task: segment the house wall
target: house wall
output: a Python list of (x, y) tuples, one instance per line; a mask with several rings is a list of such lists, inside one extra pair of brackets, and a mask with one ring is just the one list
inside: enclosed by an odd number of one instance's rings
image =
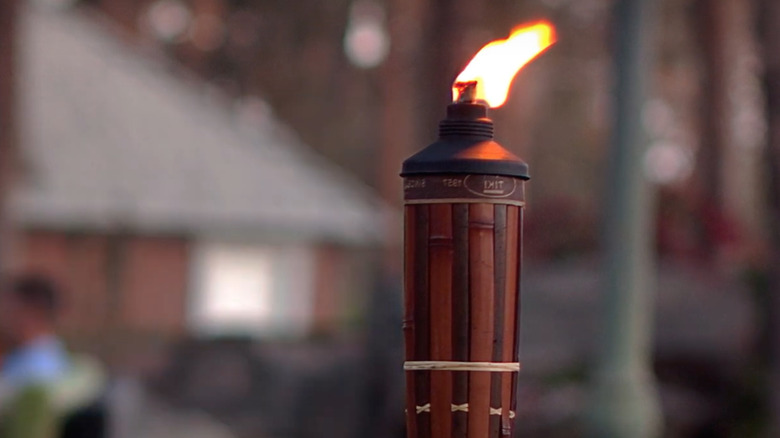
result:
[(134, 238), (128, 242), (124, 258), (124, 267), (121, 271), (118, 311), (122, 325), (132, 330), (150, 330), (173, 334), (181, 334), (185, 329), (186, 298), (188, 289), (189, 249), (187, 242), (181, 239), (143, 238)]
[(105, 334), (106, 330), (126, 332), (148, 332), (171, 336), (181, 335), (185, 329), (185, 309), (189, 258), (187, 241), (181, 238), (112, 236), (41, 231), (29, 231), (22, 234), (18, 247), (15, 270), (40, 272), (52, 277), (63, 290), (64, 304), (61, 326), (65, 333), (76, 337)]
[(76, 333), (94, 331), (101, 327), (106, 319), (107, 303), (105, 272), (107, 259), (106, 255), (107, 239), (97, 236), (70, 237), (57, 233), (37, 232), (24, 235), (19, 246), (20, 251), (15, 264), (19, 270), (36, 272), (50, 276), (63, 290), (63, 309), (61, 324), (66, 331)]
[(334, 247), (324, 246), (317, 249), (315, 253), (314, 291), (314, 301), (312, 309), (312, 324), (311, 329), (313, 333), (329, 333), (335, 330), (334, 324), (339, 319), (343, 298), (339, 280), (344, 273), (340, 271), (343, 265), (343, 256), (341, 251)]
[[(73, 233), (37, 230), (29, 230), (20, 234), (12, 269), (39, 272), (51, 276), (64, 291), (64, 311), (60, 322), (63, 332), (71, 338), (108, 340), (114, 335), (152, 335), (156, 337), (177, 338), (189, 333), (188, 327), (189, 295), (196, 285), (192, 284), (196, 244), (183, 238)], [(346, 285), (354, 283), (359, 275), (349, 264), (348, 250), (335, 246), (323, 246), (313, 249), (312, 284), (312, 308), (309, 332), (320, 334), (334, 333), (343, 325), (350, 298)]]

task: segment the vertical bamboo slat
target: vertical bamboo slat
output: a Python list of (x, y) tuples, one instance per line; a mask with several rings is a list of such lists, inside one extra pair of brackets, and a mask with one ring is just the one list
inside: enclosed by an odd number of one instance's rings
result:
[[(415, 261), (414, 270), (415, 303), (414, 312), (414, 323), (415, 337), (414, 360), (419, 361), (430, 360), (430, 307), (429, 268), (429, 254), (428, 249), (430, 210), (430, 205), (416, 205), (415, 210), (415, 230), (414, 257)], [(430, 371), (417, 371), (413, 374), (415, 383), (415, 409), (419, 406), (427, 406), (430, 402), (431, 384)], [(416, 428), (419, 438), (431, 438), (430, 421), (430, 410), (421, 412), (416, 415)]]
[[(452, 204), (436, 204), (430, 206), (430, 232), (429, 243), (430, 279), (431, 361), (451, 361), (453, 348), (452, 339), (452, 305), (453, 239)], [(451, 408), (452, 400), (452, 371), (439, 371), (431, 373), (432, 390), (430, 395), (431, 405), (431, 438), (451, 438), (452, 420)]]
[[(515, 206), (507, 206), (506, 251), (506, 278), (504, 294), (505, 298), (504, 307), (504, 329), (505, 335), (503, 339), (502, 355), (501, 360), (505, 362), (510, 362), (514, 360), (516, 338), (520, 336), (516, 331), (517, 305), (519, 298), (518, 278), (517, 266), (519, 262), (519, 243), (518, 239), (520, 227), (519, 214), (519, 208)], [(512, 423), (509, 412), (514, 410), (512, 402), (514, 397), (517, 373), (513, 373), (509, 375), (503, 375), (501, 389), (501, 404), (502, 408), (501, 423), (501, 435), (511, 437)]]
[[(519, 362), (520, 344), (520, 322), (522, 302), (520, 298), (521, 296), (521, 285), (520, 280), (522, 277), (522, 249), (523, 231), (522, 227), (523, 217), (523, 213), (522, 209), (517, 209), (518, 221), (516, 242), (517, 248), (516, 254), (518, 259), (515, 262), (516, 267), (515, 271), (517, 278), (514, 293), (516, 297), (514, 325), (513, 330), (514, 338), (514, 345), (512, 357), (512, 361)], [(515, 373), (512, 380), (512, 386), (511, 411), (516, 412), (517, 400), (515, 391), (517, 386), (518, 375)]]
[[(416, 250), (415, 246), (416, 230), (416, 206), (405, 206), (404, 211), (404, 243), (406, 249), (404, 263), (404, 310), (403, 329), (405, 345), (405, 360), (410, 361), (415, 359), (415, 306), (415, 270), (416, 262), (415, 258)], [(414, 372), (406, 371), (406, 421), (407, 433), (409, 437), (417, 437), (416, 420), (416, 404), (415, 377)]]
[[(474, 362), (490, 362), (492, 358), (492, 351), (494, 316), (494, 278), (493, 274), (494, 254), (493, 242), (494, 220), (493, 204), (470, 204), (469, 209), (469, 251), (470, 261), (469, 266), (470, 282), (470, 360)], [(491, 373), (481, 372), (471, 372), (469, 380), (469, 409), (468, 432), (470, 438), (477, 438), (485, 435), (489, 427)]]
[[(452, 299), (453, 311), (453, 360), (465, 362), (469, 360), (470, 325), (469, 292), (469, 204), (453, 204), (453, 242), (454, 246), (453, 295)], [(460, 406), (468, 403), (469, 372), (453, 372), (453, 405)], [(467, 438), (468, 413), (458, 409), (453, 415), (453, 438)]]
[[(494, 284), (495, 290), (494, 307), (493, 350), (491, 360), (495, 362), (503, 362), (504, 321), (505, 315), (504, 311), (506, 280), (506, 265), (507, 205), (494, 205), (495, 222), (494, 233)], [(491, 390), (490, 394), (491, 408), (502, 409), (501, 380), (512, 376), (505, 373), (491, 373)], [(499, 436), (501, 424), (501, 415), (490, 415), (489, 437), (495, 437)]]

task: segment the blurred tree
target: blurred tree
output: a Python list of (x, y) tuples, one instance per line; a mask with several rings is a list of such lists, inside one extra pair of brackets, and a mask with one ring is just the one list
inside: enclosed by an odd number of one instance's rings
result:
[(378, 175), (380, 191), (384, 198), (396, 204), (401, 200), (401, 182), (398, 176), (401, 162), (421, 145), (423, 138), (420, 131), (420, 107), (414, 103), (420, 100), (422, 85), (419, 78), (423, 71), (418, 61), (422, 58), (421, 43), (425, 26), (425, 11), (428, 1), (406, 0), (386, 0), (391, 44), (389, 56), (381, 72), (380, 87), (382, 91), (381, 122), (381, 140)]
[(642, 125), (641, 115), (646, 104), (652, 60), (652, 49), (655, 11), (651, 0), (619, 0), (616, 4), (615, 61), (616, 86), (611, 156), (607, 184), (605, 236), (605, 296), (606, 318), (601, 351), (595, 368), (593, 398), (588, 417), (589, 435), (595, 438), (655, 438), (661, 435), (662, 420), (659, 401), (651, 364), (654, 281), (653, 220), (653, 192), (646, 178), (642, 164), (648, 141)]
[[(17, 137), (16, 94), (15, 88), (16, 82), (15, 48), (16, 44), (17, 14), (18, 4), (16, 0), (2, 0), (0, 4), (0, 199), (4, 198), (5, 188), (9, 180)], [(5, 244), (8, 231), (5, 215), (1, 214), (4, 209), (0, 209), (0, 263), (6, 259), (5, 252), (9, 250)]]
[(771, 365), (769, 383), (770, 387), (768, 393), (770, 397), (772, 428), (769, 436), (780, 436), (780, 430), (780, 220), (780, 3), (775, 0), (758, 0), (759, 37), (761, 44), (761, 53), (764, 63), (764, 73), (763, 80), (766, 102), (767, 131), (766, 160), (768, 179), (768, 223), (771, 249), (769, 265), (768, 292), (770, 297), (769, 314), (769, 345)]
[[(727, 1), (719, 0), (699, 0), (696, 4), (696, 16), (703, 64), (702, 74), (701, 113), (701, 142), (698, 153), (698, 161), (701, 178), (701, 202), (706, 209), (719, 211), (723, 205), (722, 177), (721, 173), (724, 150), (729, 139), (728, 108), (728, 85), (727, 36), (726, 31), (728, 16)], [(709, 233), (704, 233), (701, 237), (702, 254), (709, 258), (715, 257), (715, 243)]]
[[(373, 159), (367, 166), (373, 170), (372, 183), (377, 187), (383, 199), (396, 206), (400, 206), (402, 190), (399, 175), (401, 162), (421, 144), (419, 107), (415, 103), (419, 99), (422, 88), (419, 78), (423, 71), (419, 64), (427, 1), (413, 0), (385, 0), (390, 47), (387, 58), (379, 73), (379, 141)], [(393, 243), (384, 251), (383, 259), (371, 297), (367, 313), (368, 331), (366, 338), (367, 363), (365, 377), (364, 408), (359, 433), (384, 438), (400, 437), (404, 435), (403, 399), (404, 375), (398, 365), (403, 355), (401, 334), (398, 324), (402, 319), (401, 260), (400, 244), (402, 228), (399, 215), (391, 215), (388, 219), (387, 233), (388, 241)]]
[(13, 109), (14, 95), (14, 60), (15, 56), (14, 52), (16, 21), (16, 1), (0, 1), (0, 148), (5, 151), (15, 142), (15, 117)]
[[(490, 40), (490, 34), (486, 32), (485, 15), (488, 5), (484, 0), (430, 0), (426, 12), (426, 23), (420, 43), (422, 47), (421, 60), (424, 69), (421, 84), (423, 91), (420, 95), (419, 104), (422, 108), (423, 116), (420, 121), (426, 131), (425, 139), (429, 141), (436, 135), (435, 129), (444, 115), (444, 106), (452, 100), (451, 85), (457, 75), (480, 47)], [(494, 38), (503, 38), (508, 29), (499, 30)]]

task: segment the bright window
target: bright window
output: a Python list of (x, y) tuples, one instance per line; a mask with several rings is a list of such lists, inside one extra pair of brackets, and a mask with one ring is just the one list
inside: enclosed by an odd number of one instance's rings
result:
[(191, 311), (191, 322), (196, 333), (209, 336), (218, 335), (246, 335), (254, 337), (297, 336), (306, 334), (311, 323), (312, 291), (312, 254), (307, 248), (276, 246), (258, 246), (222, 243), (203, 243), (198, 247), (194, 271), (195, 288)]

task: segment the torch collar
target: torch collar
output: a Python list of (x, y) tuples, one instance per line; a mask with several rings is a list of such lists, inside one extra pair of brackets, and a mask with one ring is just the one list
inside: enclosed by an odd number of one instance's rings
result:
[(439, 125), (439, 134), (440, 138), (450, 138), (457, 139), (460, 137), (472, 137), (484, 140), (493, 140), (494, 128), (493, 121), (487, 117), (487, 106), (474, 102), (467, 103), (457, 103), (449, 105), (447, 109), (447, 118), (441, 121)]
[(507, 176), (520, 178), (525, 180), (529, 179), (528, 166), (518, 157), (493, 140), (493, 121), (487, 117), (487, 105), (475, 102), (458, 102), (447, 106), (447, 118), (440, 122), (438, 140), (408, 159), (403, 163), (401, 176), (405, 177), (419, 175), (442, 174), (474, 174)]

